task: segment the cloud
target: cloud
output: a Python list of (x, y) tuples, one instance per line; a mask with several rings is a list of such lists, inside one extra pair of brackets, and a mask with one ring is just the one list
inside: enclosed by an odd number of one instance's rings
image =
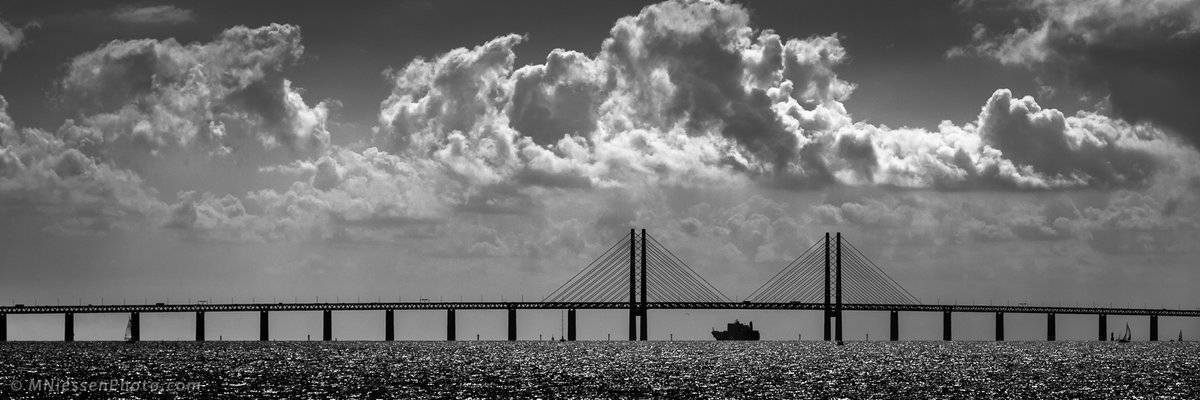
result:
[(7, 102), (0, 96), (0, 213), (8, 215), (23, 215), (40, 214), (52, 218), (46, 229), (67, 233), (100, 233), (154, 219), (165, 211), (166, 205), (157, 200), (155, 190), (148, 188), (136, 174), (93, 159), (48, 132), (30, 128), (18, 130), (7, 113)]
[[(896, 128), (857, 121), (844, 105), (856, 86), (838, 77), (837, 68), (851, 60), (838, 35), (789, 38), (750, 26), (749, 12), (738, 5), (705, 1), (657, 3), (616, 22), (596, 54), (556, 48), (536, 65), (516, 66), (516, 50), (527, 38), (512, 33), (385, 70), (390, 93), (381, 101), (374, 136), (363, 142), (331, 146), (327, 124), (333, 100), (309, 106), (284, 73), (304, 55), (298, 27), (230, 28), (208, 43), (181, 44), (171, 39), (115, 41), (73, 58), (58, 86), (63, 104), (78, 115), (55, 131), (38, 133), (62, 144), (44, 169), (67, 175), (96, 168), (124, 171), (139, 188), (133, 156), (169, 158), (185, 152), (216, 163), (247, 152), (257, 155), (240, 171), (271, 183), (240, 192), (188, 188), (144, 211), (156, 225), (189, 239), (236, 242), (307, 241), (406, 243), (435, 256), (539, 256), (593, 249), (632, 226), (677, 226), (688, 238), (663, 237), (700, 245), (687, 252), (732, 263), (743, 259), (764, 265), (789, 260), (797, 243), (808, 243), (824, 225), (839, 224), (887, 234), (899, 243), (1007, 242), (1016, 240), (1105, 242), (1107, 227), (1128, 233), (1133, 220), (1149, 221), (1145, 232), (1173, 232), (1193, 226), (1195, 195), (1163, 189), (1196, 179), (1200, 156), (1155, 125), (1084, 111), (1070, 116), (1003, 88), (984, 97), (978, 118), (926, 128)], [(1136, 190), (1153, 192), (1141, 204), (1105, 200), (1079, 206), (1073, 192), (1121, 193)], [(1173, 217), (1129, 218), (1122, 208), (1173, 209)], [(953, 201), (948, 192), (980, 200), (978, 206)], [(1047, 197), (1066, 193), (1071, 201), (1047, 202)]]
[(1031, 97), (1015, 98), (1009, 90), (997, 90), (985, 103), (977, 120), (962, 125), (946, 122), (933, 130), (879, 126), (854, 121), (842, 104), (855, 88), (833, 71), (849, 59), (837, 36), (788, 39), (749, 27), (748, 11), (736, 5), (701, 1), (660, 3), (617, 21), (596, 57), (562, 49), (551, 51), (544, 63), (513, 69), (514, 49), (524, 37), (505, 35), (472, 49), (462, 48), (388, 72), (395, 89), (381, 106), (379, 138), (384, 149), (431, 155), (470, 184), (492, 185), (515, 180), (548, 186), (585, 187), (625, 184), (646, 179), (667, 184), (703, 185), (748, 178), (773, 186), (802, 189), (841, 184), (944, 189), (1006, 188), (1019, 190), (1092, 187), (1136, 187), (1149, 181), (1156, 173), (1194, 162), (1157, 128), (1087, 112), (1071, 116), (1040, 107)]
[(1063, 83), (1080, 88), (1097, 98), (1104, 98), (1114, 114), (1132, 122), (1151, 121), (1173, 130), (1195, 145), (1200, 145), (1200, 117), (1193, 111), (1200, 88), (1200, 77), (1194, 73), (1200, 66), (1200, 3), (1194, 0), (1173, 0), (1070, 2), (1042, 0), (1025, 0), (1011, 4), (1016, 17), (999, 24), (981, 24), (977, 27), (971, 44), (950, 50), (951, 55), (981, 55), (1008, 65), (1027, 67), (1038, 72), (1044, 82)]
[(944, 121), (935, 132), (911, 128), (893, 129), (861, 124), (839, 130), (837, 141), (855, 143), (864, 150), (840, 151), (835, 157), (847, 165), (835, 164), (837, 176), (850, 177), (842, 180), (911, 188), (942, 188), (959, 189), (982, 188), (1044, 189), (1067, 188), (1139, 187), (1150, 184), (1158, 173), (1192, 173), (1199, 165), (1196, 152), (1179, 147), (1176, 140), (1154, 126), (1130, 123), (1091, 112), (1083, 111), (1068, 117), (1055, 109), (1044, 109), (1031, 97), (1015, 98), (1007, 88), (995, 91), (982, 108), (977, 121), (960, 126)]
[[(204, 212), (205, 207), (177, 207), (182, 216), (170, 226), (196, 232), (249, 229), (256, 240), (304, 239), (390, 241), (429, 235), (495, 231), (508, 217), (541, 218), (560, 212), (557, 204), (574, 195), (602, 192), (609, 201), (590, 204), (596, 232), (615, 233), (640, 219), (633, 198), (654, 195), (669, 187), (705, 191), (715, 187), (805, 190), (838, 186), (1000, 192), (1145, 188), (1167, 176), (1188, 176), (1200, 165), (1194, 151), (1182, 149), (1158, 128), (1087, 112), (1069, 116), (1002, 88), (986, 99), (976, 120), (961, 124), (945, 121), (935, 129), (894, 128), (855, 121), (843, 105), (855, 86), (837, 77), (835, 68), (849, 59), (837, 35), (794, 40), (748, 27), (748, 13), (738, 5), (703, 1), (661, 3), (618, 21), (594, 58), (572, 50), (553, 49), (542, 64), (515, 67), (515, 49), (526, 37), (506, 34), (476, 46), (459, 48), (384, 72), (392, 91), (381, 103), (374, 141), (360, 146), (328, 147), (322, 156), (263, 170), (300, 179), (286, 189), (257, 189), (241, 200), (246, 213)], [(896, 206), (879, 200), (819, 206), (810, 218), (887, 229), (936, 224), (930, 201)], [(684, 225), (691, 236), (720, 231), (736, 237), (737, 253), (766, 260), (786, 253), (774, 241), (753, 239), (766, 230), (753, 218), (715, 230), (696, 215)], [(998, 240), (1058, 238), (1066, 228), (1025, 218), (1026, 225), (997, 226), (988, 219), (961, 218), (962, 225), (976, 230), (961, 235)], [(957, 226), (905, 235), (912, 242), (959, 235)], [(227, 198), (190, 195), (184, 200), (216, 210), (229, 210)], [(529, 247), (480, 239), (488, 253)]]
[(1085, 244), (1096, 252), (1112, 254), (1143, 254), (1185, 251), (1183, 243), (1200, 228), (1200, 196), (1180, 190), (1176, 181), (1159, 182), (1149, 191), (1118, 190), (1110, 192), (1016, 193), (960, 193), (953, 197), (940, 196), (932, 192), (891, 193), (868, 190), (832, 196), (823, 203), (811, 207), (803, 214), (810, 220), (833, 229), (853, 230), (862, 235), (878, 235), (895, 244), (947, 245), (984, 244), (1020, 241), (1027, 242), (1061, 242), (1074, 241)]
[(111, 12), (111, 17), (116, 21), (129, 24), (152, 24), (175, 25), (193, 21), (196, 18), (194, 12), (171, 5), (158, 5), (154, 6), (133, 7), (129, 6), (119, 7)]
[(15, 27), (0, 18), (0, 67), (2, 67), (3, 62), (9, 54), (18, 50), (24, 40), (25, 30), (31, 27), (35, 27), (37, 24), (29, 24), (24, 27)]
[(182, 45), (173, 39), (113, 41), (73, 58), (58, 86), (58, 96), (64, 105), (79, 114), (79, 118), (68, 122), (61, 128), (63, 137), (75, 137), (100, 151), (144, 153), (166, 148), (199, 148), (215, 153), (227, 153), (249, 149), (283, 148), (296, 152), (316, 152), (328, 144), (329, 134), (326, 127), (330, 105), (323, 102), (309, 107), (282, 73), (298, 61), (303, 52), (299, 27), (287, 25), (272, 25), (259, 28), (234, 27), (222, 32), (213, 42)]

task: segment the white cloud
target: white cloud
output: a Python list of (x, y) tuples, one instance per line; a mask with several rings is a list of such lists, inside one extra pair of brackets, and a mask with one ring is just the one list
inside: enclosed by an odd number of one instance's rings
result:
[(18, 50), (25, 38), (25, 30), (31, 27), (36, 27), (36, 24), (29, 24), (23, 27), (15, 27), (0, 18), (0, 68), (8, 55)]

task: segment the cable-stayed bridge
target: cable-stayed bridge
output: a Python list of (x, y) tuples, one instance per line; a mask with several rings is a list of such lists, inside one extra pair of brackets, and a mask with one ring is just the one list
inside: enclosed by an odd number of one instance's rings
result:
[(899, 340), (899, 312), (942, 312), (942, 339), (952, 340), (951, 319), (953, 313), (995, 313), (995, 340), (1004, 340), (1004, 317), (1006, 313), (1046, 314), (1046, 340), (1055, 340), (1056, 314), (1097, 314), (1097, 340), (1108, 340), (1107, 319), (1108, 315), (1132, 315), (1149, 317), (1149, 340), (1158, 340), (1158, 317), (1200, 317), (1200, 309), (1096, 307), (1069, 307), (1026, 305), (973, 305), (925, 304), (888, 275), (885, 270), (841, 235), (827, 233), (742, 300), (737, 300), (725, 294), (669, 249), (644, 230), (632, 230), (540, 301), (466, 301), (237, 303), (218, 304), (210, 303), (115, 305), (0, 305), (0, 341), (7, 341), (7, 314), (64, 314), (63, 335), (65, 341), (74, 341), (74, 315), (78, 313), (129, 313), (129, 341), (140, 341), (141, 313), (195, 312), (195, 341), (205, 341), (205, 314), (209, 312), (259, 312), (259, 340), (269, 340), (269, 312), (322, 311), (322, 340), (331, 340), (333, 336), (333, 311), (379, 310), (384, 312), (384, 340), (395, 340), (394, 312), (398, 310), (444, 310), (446, 314), (446, 340), (456, 340), (456, 310), (507, 310), (508, 340), (517, 339), (516, 310), (543, 309), (566, 310), (567, 340), (576, 340), (576, 310), (616, 309), (628, 311), (628, 340), (645, 340), (649, 338), (649, 310), (716, 309), (753, 310), (810, 310), (823, 312), (823, 339), (842, 341), (843, 311), (883, 311), (889, 313), (889, 339)]

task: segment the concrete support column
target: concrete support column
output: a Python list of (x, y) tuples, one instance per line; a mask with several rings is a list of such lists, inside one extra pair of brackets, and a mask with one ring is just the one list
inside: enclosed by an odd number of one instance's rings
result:
[(1004, 312), (996, 312), (995, 315), (995, 341), (1004, 341)]
[(831, 308), (830, 285), (831, 281), (830, 276), (831, 270), (830, 247), (830, 236), (827, 231), (825, 234), (824, 253), (825, 260), (824, 281), (824, 305), (822, 313), (823, 325), (823, 340), (827, 341), (831, 341), (831, 321), (832, 315)]
[(0, 313), (0, 342), (7, 342), (7, 314)]
[(269, 315), (267, 310), (261, 310), (259, 315), (260, 319), (259, 330), (259, 341), (269, 341)]
[(648, 340), (648, 320), (647, 297), (647, 268), (646, 245), (647, 234), (645, 229), (641, 229), (641, 250), (640, 265), (641, 269), (640, 284), (640, 313), (641, 317), (639, 331), (639, 336), (640, 340), (644, 341)]
[(1098, 319), (1098, 341), (1108, 341), (1107, 324), (1107, 314), (1099, 314)]
[(629, 291), (628, 340), (633, 341), (637, 340), (637, 317), (639, 312), (636, 294), (636, 269), (637, 247), (636, 233), (635, 229), (630, 229), (630, 236), (629, 273)]
[(842, 245), (841, 235), (839, 231), (836, 235), (836, 250), (835, 259), (836, 276), (835, 281), (836, 291), (835, 295), (836, 301), (836, 315), (835, 336), (836, 340), (839, 345), (843, 342), (843, 314), (842, 291)]
[(451, 308), (447, 310), (446, 341), (456, 341), (455, 334), (455, 310)]
[(890, 311), (889, 314), (890, 323), (889, 338), (892, 341), (899, 341), (899, 324), (898, 311)]
[(129, 325), (130, 329), (130, 341), (135, 342), (140, 341), (140, 312), (131, 312), (130, 317)]
[(1056, 339), (1055, 313), (1047, 313), (1047, 341), (1055, 341)]
[(516, 309), (511, 307), (507, 309), (507, 341), (517, 341), (517, 332)]
[(1150, 323), (1149, 332), (1149, 341), (1158, 341), (1158, 315), (1151, 315), (1149, 325)]
[(950, 311), (943, 311), (943, 331), (942, 338), (944, 341), (948, 341), (952, 340), (951, 313)]
[(205, 341), (205, 313), (202, 311), (197, 311), (195, 314), (195, 339), (197, 342), (201, 342)]
[(74, 342), (74, 314), (69, 312), (64, 314), (64, 342)]
[(395, 341), (394, 322), (394, 310), (390, 309), (385, 310), (384, 335), (384, 341)]
[(322, 311), (322, 341), (330, 341), (333, 339), (332, 332), (332, 311), (327, 309)]
[(576, 309), (568, 309), (567, 314), (567, 341), (576, 341)]

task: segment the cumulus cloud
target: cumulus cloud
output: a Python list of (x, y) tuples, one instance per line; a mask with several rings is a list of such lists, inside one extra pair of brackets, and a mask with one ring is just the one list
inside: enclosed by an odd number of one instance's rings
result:
[[(961, 124), (945, 121), (935, 129), (895, 128), (856, 122), (842, 104), (855, 86), (837, 77), (835, 67), (850, 60), (837, 35), (794, 40), (751, 28), (747, 11), (736, 4), (697, 1), (660, 3), (617, 21), (595, 57), (571, 50), (554, 49), (541, 64), (515, 67), (515, 49), (526, 37), (506, 34), (473, 47), (460, 48), (384, 72), (393, 89), (380, 106), (375, 142), (361, 147), (331, 147), (319, 158), (264, 169), (300, 179), (284, 190), (262, 189), (239, 199), (189, 194), (177, 208), (171, 227), (230, 238), (247, 228), (258, 241), (297, 238), (392, 240), (460, 229), (470, 237), (508, 216), (535, 218), (556, 212), (554, 204), (573, 191), (658, 192), (661, 188), (780, 187), (794, 190), (829, 186), (894, 187), (913, 189), (1018, 191), (1093, 188), (1103, 189), (1147, 187), (1165, 174), (1186, 175), (1194, 172), (1198, 158), (1155, 127), (1086, 112), (1068, 116), (1001, 88), (986, 99), (976, 120)], [(936, 223), (927, 203), (912, 203), (898, 209), (876, 201), (818, 206), (811, 218), (887, 229)], [(771, 239), (754, 239), (767, 228), (724, 226), (739, 254), (766, 259), (785, 253)], [(620, 202), (589, 205), (599, 216), (594, 230), (613, 234), (637, 221), (629, 195), (614, 195)], [(1053, 237), (1062, 234), (1056, 226), (999, 227), (965, 218), (964, 226), (979, 227), (978, 237)], [(682, 225), (691, 236), (714, 230), (695, 215)], [(526, 246), (481, 239), (488, 253)], [(947, 228), (909, 238), (915, 240), (957, 233)], [(745, 216), (746, 225), (761, 219)]]
[(156, 218), (165, 211), (165, 205), (156, 199), (156, 191), (145, 186), (136, 174), (93, 159), (52, 134), (38, 129), (17, 129), (7, 114), (7, 102), (0, 96), (0, 211), (4, 214), (41, 214), (51, 217), (48, 229), (69, 233), (85, 233), (106, 232), (114, 228)]
[(855, 86), (837, 77), (834, 69), (849, 59), (837, 36), (785, 39), (769, 30), (757, 31), (749, 25), (749, 13), (738, 5), (700, 1), (672, 1), (646, 7), (638, 15), (618, 19), (596, 57), (561, 49), (550, 52), (545, 63), (513, 69), (514, 49), (524, 38), (514, 35), (503, 36), (472, 49), (462, 48), (388, 72), (395, 88), (380, 110), (380, 139), (385, 149), (431, 155), (466, 181), (487, 186), (516, 179), (549, 186), (582, 187), (611, 185), (647, 179), (674, 184), (701, 184), (747, 178), (775, 186), (809, 188), (834, 184), (899, 186), (909, 188), (993, 188), (1044, 189), (1071, 187), (1129, 187), (1145, 184), (1155, 173), (1192, 161), (1173, 148), (1172, 140), (1154, 127), (1086, 112), (1071, 116), (1040, 107), (1035, 100), (998, 89), (986, 102), (977, 121), (959, 125), (947, 121), (934, 130), (887, 127), (855, 122), (842, 104)]
[(119, 7), (111, 12), (111, 17), (115, 20), (119, 22), (131, 24), (160, 24), (171, 25), (185, 23), (194, 20), (195, 16), (192, 11), (171, 5), (157, 5), (153, 6), (134, 7), (130, 6)]
[[(837, 35), (791, 38), (750, 26), (749, 11), (737, 5), (710, 1), (668, 1), (617, 21), (595, 54), (556, 48), (539, 64), (516, 66), (515, 49), (527, 38), (513, 33), (385, 70), (390, 92), (380, 105), (375, 134), (367, 142), (330, 146), (327, 102), (309, 106), (282, 73), (303, 55), (298, 27), (231, 28), (209, 43), (180, 44), (172, 40), (113, 41), (73, 59), (59, 85), (63, 102), (80, 115), (48, 136), (94, 164), (65, 162), (64, 173), (94, 165), (119, 169), (122, 154), (168, 154), (175, 149), (198, 150), (218, 156), (243, 151), (283, 148), (304, 156), (255, 165), (252, 172), (290, 183), (229, 194), (192, 189), (157, 207), (161, 226), (199, 240), (240, 241), (314, 240), (423, 243), (440, 253), (482, 255), (544, 254), (558, 245), (587, 249), (633, 225), (678, 226), (682, 233), (736, 257), (767, 263), (783, 260), (821, 224), (843, 224), (890, 232), (907, 241), (1104, 240), (1103, 226), (1123, 226), (1112, 205), (1047, 210), (1034, 200), (964, 211), (937, 199), (946, 190), (1019, 196), (1067, 190), (1144, 190), (1194, 178), (1200, 157), (1155, 126), (1084, 111), (1070, 116), (1003, 88), (984, 98), (977, 119), (929, 128), (894, 128), (857, 121), (843, 105), (856, 86), (838, 77), (836, 68), (851, 60)], [(820, 189), (911, 190), (929, 195), (859, 197), (802, 202), (753, 196), (783, 188), (784, 196), (808, 196)], [(1169, 198), (1188, 211), (1189, 196), (1165, 193), (1149, 197), (1154, 207), (1165, 209)], [(1172, 229), (1189, 226), (1172, 216), (1156, 226)], [(724, 191), (750, 200), (718, 199)], [(682, 200), (675, 190), (696, 194), (697, 199)]]
[(1115, 114), (1129, 121), (1152, 121), (1173, 129), (1196, 145), (1200, 144), (1200, 117), (1193, 110), (1200, 87), (1200, 78), (1193, 72), (1200, 69), (1200, 2), (1193, 0), (1098, 1), (1079, 2), (1040, 0), (1025, 0), (1011, 3), (1018, 16), (998, 24), (981, 24), (977, 27), (971, 43), (951, 50), (950, 55), (976, 54), (994, 59), (1004, 64), (1027, 67), (1039, 72), (1043, 81), (1077, 86), (1098, 98), (1104, 98)]
[(327, 102), (309, 107), (282, 72), (298, 61), (303, 52), (299, 27), (287, 25), (271, 25), (259, 28), (234, 27), (223, 32), (211, 43), (180, 44), (173, 39), (158, 40), (148, 39), (109, 42), (96, 49), (73, 58), (57, 88), (64, 105), (80, 114), (78, 118), (65, 124), (60, 135), (80, 142), (79, 146), (114, 151), (132, 148), (136, 152), (154, 151), (165, 148), (197, 147), (219, 154), (254, 148), (283, 148), (298, 152), (318, 151), (329, 143), (326, 125), (329, 109)]
[(1009, 90), (1000, 89), (988, 99), (975, 122), (959, 126), (945, 121), (934, 131), (907, 128), (895, 129), (860, 124), (838, 131), (839, 142), (859, 143), (863, 150), (841, 152), (842, 158), (853, 165), (867, 163), (866, 167), (842, 168), (844, 175), (878, 184), (915, 188), (998, 188), (1037, 189), (1094, 187), (1136, 187), (1150, 184), (1157, 173), (1192, 173), (1199, 164), (1195, 152), (1180, 148), (1175, 140), (1153, 126), (1129, 123), (1085, 110), (1069, 117), (1057, 110), (1041, 108), (1032, 97), (1016, 98)]

